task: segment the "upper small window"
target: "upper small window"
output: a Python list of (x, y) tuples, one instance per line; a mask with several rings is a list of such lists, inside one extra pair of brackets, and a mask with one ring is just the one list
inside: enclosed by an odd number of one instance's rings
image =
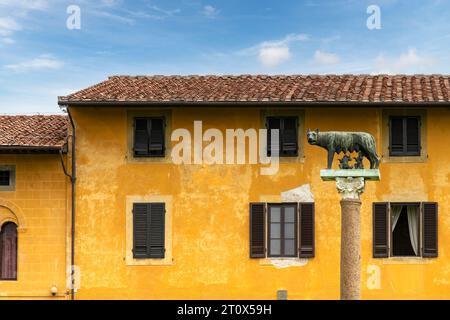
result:
[(268, 130), (267, 144), (268, 146), (268, 156), (271, 156), (272, 148), (275, 148), (271, 144), (271, 130), (275, 129), (279, 129), (279, 157), (298, 157), (298, 118), (296, 117), (268, 117), (266, 126)]
[(420, 131), (421, 121), (420, 117), (416, 116), (396, 116), (390, 118), (390, 156), (420, 156), (421, 152), (421, 142)]
[(10, 186), (11, 184), (11, 171), (9, 170), (1, 170), (0, 168), (0, 186)]
[(16, 178), (15, 179), (16, 171), (15, 166), (11, 165), (0, 165), (0, 191), (13, 191), (15, 190)]
[(150, 118), (135, 118), (134, 125), (134, 156), (139, 157), (165, 157), (165, 119), (162, 117), (152, 117)]

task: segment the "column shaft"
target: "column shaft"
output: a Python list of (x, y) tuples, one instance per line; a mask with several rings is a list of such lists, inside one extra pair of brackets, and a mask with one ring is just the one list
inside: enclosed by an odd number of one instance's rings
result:
[(341, 201), (341, 262), (340, 266), (341, 282), (341, 300), (360, 300), (361, 258), (360, 254), (361, 250), (360, 241), (360, 214), (361, 200), (345, 199)]

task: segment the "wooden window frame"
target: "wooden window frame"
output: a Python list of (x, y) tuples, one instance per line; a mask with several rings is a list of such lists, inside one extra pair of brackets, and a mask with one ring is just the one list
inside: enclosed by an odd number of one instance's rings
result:
[[(389, 157), (416, 157), (421, 155), (422, 144), (421, 131), (422, 123), (422, 119), (420, 115), (414, 116), (409, 116), (391, 115), (389, 118)], [(418, 151), (410, 152), (407, 151), (407, 147), (408, 143), (407, 138), (407, 119), (416, 119), (418, 122)], [(392, 121), (395, 119), (401, 119), (403, 123), (403, 130), (402, 134), (403, 146), (403, 151), (399, 152), (394, 152), (392, 149), (393, 134), (392, 133)]]
[[(298, 136), (299, 132), (299, 125), (300, 121), (298, 116), (291, 116), (288, 115), (284, 116), (266, 116), (266, 130), (270, 130), (269, 125), (269, 121), (275, 119), (280, 121), (279, 137), (280, 143), (279, 157), (291, 158), (295, 158), (299, 156), (299, 140)], [(284, 121), (287, 119), (295, 119), (296, 128), (296, 132), (295, 134), (297, 147), (295, 153), (287, 153), (283, 150), (283, 146), (284, 126)], [(269, 146), (271, 146), (271, 141), (267, 138), (267, 156), (270, 157), (271, 153)], [(268, 138), (269, 136), (269, 131), (268, 132)]]
[[(153, 116), (143, 117), (139, 116), (133, 118), (133, 157), (138, 158), (165, 158), (166, 156), (166, 129), (167, 128), (166, 121), (166, 117), (164, 116)], [(162, 140), (162, 153), (160, 154), (151, 154), (149, 149), (146, 154), (136, 154), (136, 151), (134, 150), (136, 135), (136, 122), (139, 120), (146, 120), (147, 122), (148, 138), (150, 142), (151, 138), (151, 135), (150, 130), (152, 130), (148, 128), (148, 124), (149, 120), (150, 122), (154, 120), (161, 120), (163, 129), (162, 130), (163, 135)]]
[[(267, 256), (270, 258), (294, 258), (298, 257), (298, 243), (299, 239), (298, 234), (298, 213), (299, 215), (298, 207), (298, 203), (268, 203), (267, 206)], [(294, 220), (294, 255), (286, 255), (284, 251), (285, 251), (285, 243), (286, 239), (284, 236), (285, 221), (284, 216), (284, 209), (287, 207), (293, 207), (295, 211)], [(270, 243), (272, 239), (271, 236), (271, 207), (280, 207), (280, 255), (275, 255), (271, 254), (271, 245)], [(291, 238), (287, 240), (292, 240)]]
[[(3, 229), (7, 224), (11, 224), (15, 225), (16, 238), (16, 242), (15, 259), (16, 263), (15, 278), (2, 278), (1, 275), (2, 274), (1, 269), (1, 264), (0, 265), (0, 282), (14, 282), (18, 281), (18, 260), (19, 256), (18, 252), (19, 248), (19, 228), (18, 226), (15, 222), (7, 221), (0, 226), (0, 230), (4, 230)], [(3, 254), (2, 249), (2, 245), (3, 246), (1, 237), (2, 235), (2, 231), (0, 231), (0, 257)], [(0, 264), (1, 260), (0, 258)]]
[[(439, 227), (438, 220), (438, 203), (434, 202), (424, 201), (420, 202), (374, 202), (372, 206), (373, 210), (374, 210), (376, 204), (387, 204), (387, 238), (388, 236), (387, 243), (388, 246), (387, 251), (387, 255), (375, 255), (375, 249), (374, 234), (372, 234), (373, 248), (373, 258), (396, 259), (421, 259), (434, 258), (438, 257), (438, 239), (436, 245), (436, 253), (428, 255), (424, 254), (424, 204), (434, 204), (437, 206), (436, 211), (436, 237), (438, 237), (438, 231)], [(392, 221), (391, 208), (393, 205), (408, 206), (417, 206), (419, 214), (419, 229), (418, 231), (419, 233), (418, 237), (419, 241), (418, 255), (410, 256), (393, 256), (393, 242)], [(374, 233), (375, 219), (374, 211), (372, 213), (373, 219), (373, 223), (372, 231)]]

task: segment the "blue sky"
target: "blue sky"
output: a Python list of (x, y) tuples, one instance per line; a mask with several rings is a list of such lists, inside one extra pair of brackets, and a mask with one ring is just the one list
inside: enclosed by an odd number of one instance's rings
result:
[[(433, 73), (450, 74), (450, 0), (285, 0), (281, 1), (257, 0), (78, 0), (0, 0), (0, 114), (58, 113), (57, 96), (67, 94), (104, 80), (110, 75), (237, 74), (318, 74)], [(81, 29), (70, 30), (65, 26), (69, 15), (66, 10), (71, 4), (80, 7)], [(381, 12), (381, 29), (368, 30), (366, 22), (370, 15), (366, 12), (369, 5), (377, 5)]]

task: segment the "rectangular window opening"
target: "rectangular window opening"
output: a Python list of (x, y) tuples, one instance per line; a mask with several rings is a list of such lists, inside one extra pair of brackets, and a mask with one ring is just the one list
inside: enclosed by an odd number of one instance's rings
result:
[(279, 204), (281, 205), (269, 204), (268, 226), (269, 230), (268, 234), (269, 250), (269, 257), (297, 257), (297, 205), (293, 204)]
[[(269, 117), (266, 122), (267, 134), (267, 154), (270, 158), (272, 151), (278, 148), (280, 157), (298, 157), (298, 117)], [(279, 129), (279, 141), (278, 145), (272, 146), (271, 141), (271, 130)]]
[(411, 205), (391, 204), (391, 234), (392, 256), (397, 257), (405, 257), (420, 256), (420, 206), (413, 204)]

